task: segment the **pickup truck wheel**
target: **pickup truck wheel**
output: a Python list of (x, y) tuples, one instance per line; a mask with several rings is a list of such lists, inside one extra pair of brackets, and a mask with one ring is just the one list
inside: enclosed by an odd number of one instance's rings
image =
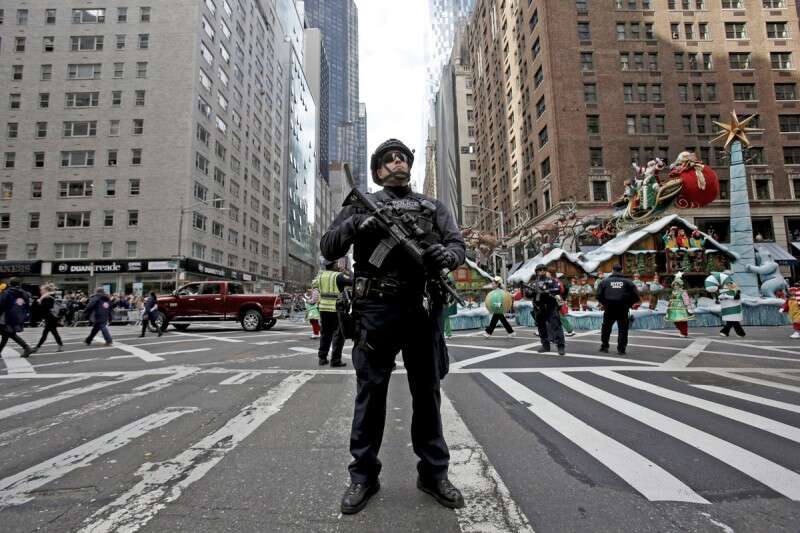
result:
[(277, 319), (272, 318), (265, 321), (264, 322), (261, 329), (266, 330), (270, 329), (277, 323)]
[(242, 328), (246, 331), (257, 331), (261, 328), (262, 322), (262, 316), (260, 311), (256, 309), (249, 309), (243, 313), (241, 320)]
[(165, 331), (168, 325), (168, 320), (162, 312), (158, 311), (156, 320), (148, 323), (148, 329), (152, 332)]
[(181, 331), (185, 331), (189, 328), (190, 324), (184, 323), (176, 323), (178, 324), (173, 324), (173, 326), (176, 330)]

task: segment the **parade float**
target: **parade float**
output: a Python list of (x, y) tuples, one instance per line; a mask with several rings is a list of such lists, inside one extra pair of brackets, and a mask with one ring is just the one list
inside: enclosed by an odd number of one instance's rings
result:
[[(633, 177), (627, 181), (624, 194), (612, 203), (613, 213), (606, 217), (595, 217), (581, 225), (600, 245), (588, 252), (571, 251), (555, 247), (525, 262), (508, 279), (509, 286), (530, 281), (537, 264), (545, 264), (551, 272), (563, 274), (562, 280), (567, 286), (566, 303), (570, 309), (569, 317), (576, 329), (599, 329), (602, 322), (602, 312), (594, 299), (594, 290), (599, 281), (616, 264), (621, 264), (625, 275), (632, 278), (640, 290), (642, 301), (633, 312), (635, 329), (669, 329), (673, 327), (665, 318), (671, 283), (678, 276), (694, 303), (692, 327), (721, 326), (721, 308), (714, 293), (706, 291), (705, 279), (720, 273), (733, 277), (741, 289), (744, 325), (782, 325), (788, 323), (786, 317), (778, 313), (787, 287), (776, 264), (767, 251), (756, 254), (753, 239), (742, 147), (748, 143), (747, 133), (755, 130), (746, 126), (752, 117), (740, 122), (734, 111), (730, 124), (717, 123), (723, 130), (716, 140), (724, 138), (726, 150), (730, 146), (731, 243), (724, 245), (672, 211), (702, 207), (716, 199), (720, 190), (718, 175), (691, 152), (682, 152), (670, 166), (660, 159), (652, 160), (644, 166), (634, 165)], [(517, 324), (533, 327), (530, 302), (520, 301), (515, 304)]]

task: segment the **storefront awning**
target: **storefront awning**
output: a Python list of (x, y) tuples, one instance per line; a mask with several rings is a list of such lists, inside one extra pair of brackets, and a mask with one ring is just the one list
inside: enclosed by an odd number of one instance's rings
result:
[(770, 243), (760, 242), (754, 244), (757, 251), (765, 251), (771, 254), (775, 261), (780, 264), (794, 264), (798, 263), (798, 259), (793, 256), (786, 248), (776, 243)]

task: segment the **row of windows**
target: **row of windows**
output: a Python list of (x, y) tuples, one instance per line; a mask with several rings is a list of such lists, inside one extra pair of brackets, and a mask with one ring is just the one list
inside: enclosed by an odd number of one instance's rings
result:
[[(191, 256), (203, 260), (207, 258), (206, 256), (207, 246), (197, 242), (192, 242)], [(221, 265), (225, 264), (223, 251), (215, 248), (211, 248), (210, 258), (211, 262)], [(237, 268), (239, 264), (239, 257), (234, 254), (228, 254), (227, 266)], [(260, 254), (269, 261), (270, 253), (270, 248), (262, 244)], [(276, 250), (272, 250), (272, 259), (275, 263), (279, 263), (280, 259), (280, 253)], [(259, 264), (249, 261), (250, 272), (255, 272)], [(268, 275), (268, 267), (262, 264), (262, 272), (267, 271), (264, 275)], [(246, 268), (246, 260), (242, 258), (242, 268)], [(258, 253), (257, 247), (254, 253)], [(204, 294), (208, 294), (204, 290)]]
[[(91, 227), (92, 211), (57, 211), (55, 214), (55, 227), (58, 229), (65, 229), (86, 228)], [(41, 213), (37, 212), (29, 212), (27, 215), (27, 227), (34, 230), (41, 229)], [(140, 223), (140, 210), (127, 210), (126, 216), (127, 222), (127, 227), (132, 228), (139, 227)], [(103, 210), (102, 227), (114, 227), (115, 223), (115, 210)], [(0, 230), (7, 230), (11, 229), (11, 214), (7, 212), (0, 212)]]
[[(88, 121), (63, 121), (61, 130), (63, 138), (82, 137), (96, 137), (97, 133), (97, 120), (92, 120)], [(38, 139), (46, 138), (48, 134), (48, 122), (36, 122), (34, 128), (34, 137)], [(144, 119), (132, 119), (130, 133), (133, 135), (144, 135)], [(6, 137), (9, 139), (16, 139), (19, 135), (19, 123), (15, 122), (8, 122), (6, 129)], [(108, 135), (114, 137), (120, 135), (121, 125), (121, 121), (117, 119), (108, 121)]]
[[(53, 254), (56, 259), (83, 259), (88, 258), (89, 243), (53, 243)], [(38, 243), (27, 243), (25, 246), (25, 257), (32, 260), (36, 259), (40, 259)], [(113, 242), (107, 241), (100, 242), (101, 253), (100, 258), (113, 258)], [(138, 245), (137, 241), (125, 241), (126, 258), (137, 258)], [(8, 244), (0, 244), (0, 260), (4, 260), (8, 259)], [(0, 226), (3, 222), (2, 214), (0, 214)]]
[[(653, 23), (643, 23), (635, 22), (617, 22), (615, 26), (616, 40), (621, 41), (632, 40), (636, 41), (643, 40), (656, 40)], [(683, 39), (688, 40), (711, 40), (711, 36), (708, 23), (700, 21), (697, 25), (697, 32), (694, 31), (694, 23), (683, 23)], [(789, 24), (785, 21), (771, 21), (765, 23), (766, 36), (770, 39), (786, 39), (790, 37)], [(749, 39), (746, 22), (726, 22), (724, 26), (726, 39), (735, 40)], [(577, 24), (577, 33), (579, 41), (591, 41), (591, 23), (580, 20)], [(681, 39), (680, 23), (670, 23), (670, 34), (673, 40)], [(530, 22), (534, 24), (534, 18)]]
[[(662, 95), (661, 84), (633, 84), (625, 83), (623, 87), (623, 101), (627, 103), (662, 102)], [(690, 101), (699, 102), (717, 102), (718, 95), (715, 83), (696, 83), (691, 85), (691, 93), (689, 84), (677, 84), (679, 101), (685, 103)], [(732, 83), (734, 101), (758, 101), (757, 85), (752, 83)], [(773, 85), (775, 101), (793, 101), (798, 99), (797, 83), (777, 83)], [(589, 103), (597, 103), (597, 83), (584, 83), (584, 102)], [(544, 113), (544, 103), (541, 99), (537, 105), (537, 117)]]
[[(101, 24), (106, 22), (106, 8), (79, 8), (71, 10), (71, 22), (74, 24)], [(56, 8), (46, 8), (43, 13), (43, 24), (50, 25), (56, 24), (58, 11)], [(15, 20), (17, 25), (26, 25), (29, 23), (30, 13), (30, 9), (17, 9), (15, 15)], [(138, 20), (141, 23), (147, 23), (151, 22), (152, 11), (151, 7), (145, 6), (139, 7)], [(117, 23), (128, 23), (129, 7), (118, 7), (116, 10), (116, 19)], [(0, 24), (3, 24), (5, 11), (4, 9), (0, 9)]]
[[(94, 167), (96, 162), (94, 150), (74, 150), (72, 151), (61, 151), (60, 154), (61, 167)], [(17, 168), (17, 152), (10, 151), (4, 152), (3, 163), (3, 168), (8, 169)], [(139, 148), (130, 149), (130, 165), (135, 166), (143, 165), (143, 149)], [(46, 152), (33, 152), (33, 168), (44, 168), (46, 163)], [(119, 149), (107, 150), (107, 166), (118, 166)]]
[[(73, 36), (69, 37), (69, 49), (74, 52), (103, 51), (105, 40), (103, 35), (94, 35), (92, 36)], [(56, 48), (55, 36), (44, 36), (42, 39), (42, 52), (47, 53), (55, 52)], [(27, 49), (27, 38), (23, 36), (14, 37), (14, 47), (13, 49), (15, 53), (24, 53)], [(150, 49), (150, 35), (145, 33), (143, 34), (138, 34), (137, 43), (138, 49)], [(127, 35), (123, 34), (117, 34), (115, 42), (115, 50), (126, 50), (126, 45)]]
[[(100, 92), (66, 92), (64, 107), (69, 109), (99, 107), (100, 103)], [(22, 108), (23, 98), (23, 93), (9, 93), (9, 109), (14, 110), (18, 110)], [(49, 109), (51, 101), (50, 93), (39, 93), (37, 103), (39, 109)], [(134, 106), (139, 107), (146, 105), (146, 90), (134, 90)], [(123, 103), (123, 91), (112, 91), (110, 101), (112, 107), (121, 107)]]
[[(95, 192), (94, 180), (63, 180), (57, 182), (59, 198), (92, 198)], [(0, 185), (0, 200), (9, 200), (13, 198), (14, 190), (14, 182), (2, 182)], [(142, 191), (141, 180), (137, 178), (128, 179), (128, 195), (132, 197), (140, 196)], [(30, 187), (30, 195), (31, 199), (43, 199), (43, 181), (32, 181)], [(117, 197), (117, 179), (106, 179), (104, 187), (104, 195), (107, 197)]]
[[(99, 80), (102, 76), (102, 63), (89, 63), (87, 64), (67, 64), (66, 80)], [(53, 64), (42, 64), (40, 67), (39, 77), (40, 81), (49, 81), (53, 79)], [(147, 78), (148, 62), (136, 62), (135, 77), (140, 79)], [(24, 78), (24, 65), (16, 64), (12, 66), (12, 81), (22, 81)], [(124, 72), (124, 63), (114, 63), (113, 78), (118, 79), (123, 78)]]

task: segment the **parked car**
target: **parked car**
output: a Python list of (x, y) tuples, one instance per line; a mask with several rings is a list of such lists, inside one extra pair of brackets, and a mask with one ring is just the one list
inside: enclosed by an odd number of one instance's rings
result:
[(163, 331), (170, 324), (180, 331), (187, 330), (192, 322), (203, 321), (238, 321), (246, 332), (272, 328), (279, 318), (285, 318), (286, 314), (282, 308), (281, 298), (273, 294), (245, 294), (242, 283), (223, 281), (206, 281), (186, 284), (175, 291), (171, 295), (158, 297), (158, 309), (159, 317), (156, 322)]

